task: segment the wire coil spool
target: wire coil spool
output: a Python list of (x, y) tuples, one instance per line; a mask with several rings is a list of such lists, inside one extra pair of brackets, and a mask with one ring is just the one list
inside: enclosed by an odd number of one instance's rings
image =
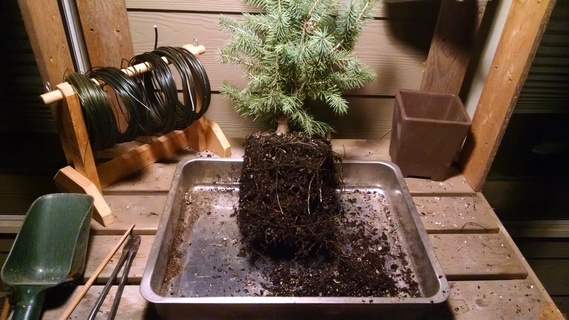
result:
[[(111, 148), (122, 142), (132, 141), (142, 135), (166, 134), (174, 130), (184, 129), (203, 116), (209, 107), (211, 96), (211, 89), (208, 76), (200, 60), (184, 48), (168, 47), (160, 47), (153, 51), (140, 54), (129, 60), (129, 66), (145, 63), (150, 67), (148, 72), (140, 73), (126, 73), (112, 66), (93, 69), (84, 74), (76, 73), (69, 74), (66, 79), (78, 94), (91, 144), (94, 150), (101, 150)], [(181, 76), (183, 101), (178, 100), (178, 92), (172, 71), (162, 57), (166, 58)], [(102, 83), (101, 88), (89, 79), (95, 79)]]
[(91, 81), (86, 75), (79, 73), (72, 73), (67, 75), (65, 80), (73, 87), (78, 94), (91, 144), (93, 149), (98, 150), (107, 149), (115, 146), (118, 142), (118, 138), (119, 134), (116, 120), (108, 101), (106, 93), (98, 86)]
[[(183, 87), (183, 103), (179, 102), (178, 106), (187, 106), (183, 109), (178, 111), (178, 119), (181, 121), (177, 123), (177, 129), (187, 127), (188, 123), (200, 118), (207, 110), (209, 106), (211, 97), (211, 90), (208, 76), (200, 60), (183, 48), (169, 47), (160, 47), (152, 51), (156, 54), (167, 57), (177, 69), (182, 79)], [(187, 108), (189, 105), (192, 108)]]
[(177, 92), (175, 81), (169, 66), (157, 54), (150, 52), (146, 52), (132, 58), (129, 63), (131, 65), (142, 63), (146, 63), (151, 67), (150, 71), (142, 74), (138, 74), (133, 77), (139, 87), (141, 87), (145, 95), (144, 101), (148, 108), (143, 126), (148, 134), (160, 133), (162, 134), (170, 132), (175, 129), (176, 120), (175, 118), (176, 114)]
[[(116, 107), (115, 114), (121, 113), (127, 123), (127, 128), (119, 135), (118, 142), (125, 142), (134, 140), (144, 131), (140, 124), (142, 119), (143, 112), (146, 107), (143, 102), (144, 95), (134, 81), (119, 69), (114, 67), (104, 67), (91, 70), (87, 76), (98, 79), (104, 83), (103, 90), (107, 86), (111, 88), (115, 94), (115, 99), (111, 99)], [(108, 91), (107, 95), (112, 95)]]

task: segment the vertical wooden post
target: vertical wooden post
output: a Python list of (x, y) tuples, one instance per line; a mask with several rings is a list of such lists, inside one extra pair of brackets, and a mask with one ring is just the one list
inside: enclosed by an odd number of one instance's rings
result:
[[(19, 0), (18, 2), (22, 16), (39, 71), (43, 83), (53, 85), (60, 83), (65, 72), (74, 70), (65, 32), (57, 1), (48, 1), (39, 5), (35, 0)], [(63, 129), (59, 120), (59, 111), (50, 105), (62, 146), (64, 150), (68, 148), (68, 144), (67, 140), (63, 134)], [(72, 161), (65, 152), (67, 162), (69, 165)]]
[(526, 79), (532, 62), (540, 42), (556, 0), (514, 0), (510, 9), (507, 20), (473, 118), (471, 132), (466, 140), (460, 160), (463, 174), (471, 186), (477, 191), (481, 190), (491, 166), (523, 85)]
[(205, 146), (202, 150), (206, 148), (221, 157), (229, 157), (231, 154), (231, 149), (230, 144), (217, 123), (206, 118), (202, 117), (200, 120), (205, 128)]
[(487, 0), (469, 0), (465, 1), (443, 0), (440, 9), (438, 19), (425, 68), (421, 88), (424, 91), (455, 94), (459, 94), (466, 72), (479, 28), (486, 9)]
[(65, 71), (74, 70), (73, 65), (58, 6), (57, 1), (48, 1), (39, 5), (35, 0), (19, 0), (18, 2), (34, 54), (42, 80), (50, 83), (54, 86), (62, 81)]
[[(92, 67), (112, 66), (120, 68), (122, 60), (131, 58), (134, 54), (128, 21), (125, 0), (102, 1), (84, 0), (77, 0), (77, 7), (81, 20), (81, 24), (90, 62)], [(154, 30), (148, 30), (149, 33)]]
[(101, 188), (93, 154), (78, 97), (71, 86), (67, 83), (57, 84), (57, 89), (61, 91), (64, 97), (60, 107), (60, 114), (62, 125), (66, 139), (68, 143), (66, 152), (67, 156), (71, 159), (75, 169), (89, 180), (101, 191)]

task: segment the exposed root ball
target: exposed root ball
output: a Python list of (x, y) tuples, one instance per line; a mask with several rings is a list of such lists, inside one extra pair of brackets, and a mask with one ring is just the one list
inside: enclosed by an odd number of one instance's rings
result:
[(335, 250), (338, 224), (336, 220), (340, 212), (336, 189), (341, 185), (336, 172), (336, 158), (333, 153), (329, 141), (321, 139), (312, 139), (301, 132), (278, 135), (273, 132), (251, 134), (246, 141), (242, 173), (240, 182), (239, 205), (237, 216), (238, 225), (245, 241), (253, 250), (263, 254), (269, 254), (286, 257), (304, 257), (317, 252), (321, 253)]

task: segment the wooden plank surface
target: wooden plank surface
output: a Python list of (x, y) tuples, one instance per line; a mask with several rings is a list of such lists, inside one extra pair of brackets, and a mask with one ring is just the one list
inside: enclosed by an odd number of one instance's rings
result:
[(471, 131), (466, 140), (461, 156), (461, 162), (464, 168), (462, 172), (473, 188), (477, 191), (481, 190), (493, 161), (523, 85), (555, 2), (555, 0), (544, 0), (540, 1), (513, 1), (508, 16), (503, 32), (472, 121)]
[[(481, 194), (457, 197), (448, 196), (428, 197), (423, 196), (413, 197), (416, 206), (426, 230), (429, 234), (448, 233), (466, 234), (471, 233), (497, 233), (499, 221)], [(111, 235), (122, 235), (132, 224), (136, 224), (136, 233), (148, 235), (155, 234), (160, 217), (167, 199), (167, 193), (163, 192), (147, 193), (120, 194), (106, 195), (105, 198), (116, 216), (116, 220), (111, 229), (94, 222), (90, 225), (92, 234)]]
[[(540, 290), (540, 284), (536, 282), (531, 278), (508, 280), (485, 280), (451, 281), (451, 295), (447, 303), (441, 305), (438, 310), (433, 311), (433, 318), (447, 319), (451, 313), (453, 319), (480, 319), (481, 317), (491, 319), (514, 318), (543, 319), (564, 319), (559, 311), (544, 292)], [(484, 258), (477, 264), (481, 266), (489, 263), (485, 253), (481, 253), (478, 248), (485, 247), (484, 244), (497, 244), (506, 240), (489, 240), (485, 238), (477, 243), (471, 235), (446, 235), (432, 235), (431, 240), (435, 237), (452, 237), (452, 241), (445, 241), (445, 243), (458, 243), (465, 239), (472, 242), (472, 247), (460, 249), (465, 250), (470, 254), (445, 256), (437, 251), (437, 255), (444, 269), (453, 268), (455, 264), (470, 267), (466, 260)], [(147, 304), (141, 296), (136, 285), (128, 285), (123, 296), (124, 302), (119, 309), (119, 316), (126, 319), (143, 319), (156, 316), (151, 305)], [(92, 288), (71, 317), (79, 319), (85, 318), (101, 289), (100, 285)], [(43, 319), (50, 319), (57, 316), (61, 311), (61, 307), (46, 310)], [(104, 236), (109, 244), (96, 240), (96, 247), (104, 246), (109, 247), (119, 236)], [(515, 253), (506, 253), (501, 245), (492, 256), (504, 261), (504, 256)], [(440, 208), (440, 204), (426, 201), (426, 210), (434, 210)], [(105, 302), (101, 312), (102, 317), (108, 312), (109, 302)], [(132, 274), (135, 283), (140, 271), (135, 269)], [(104, 272), (100, 281), (104, 280), (109, 272)], [(113, 297), (114, 288), (107, 299), (110, 301)], [(492, 278), (496, 275), (488, 272), (487, 276)], [(447, 277), (453, 278), (453, 274), (447, 274)], [(142, 243), (151, 237), (146, 236)], [(482, 269), (475, 272), (487, 272)], [(141, 264), (134, 262), (137, 267)], [(471, 203), (465, 200), (464, 204)], [(437, 244), (437, 239), (432, 242)], [(117, 255), (112, 263), (116, 261)]]
[[(544, 297), (537, 289), (534, 282), (529, 279), (524, 280), (470, 281), (450, 281), (451, 295), (448, 301), (432, 311), (431, 319), (450, 319), (474, 320), (485, 319), (489, 320), (514, 319), (564, 319), (554, 304), (546, 302), (536, 302), (542, 301)], [(152, 305), (147, 304), (136, 286), (125, 286), (125, 288), (117, 314), (117, 319), (156, 319), (157, 315)], [(70, 319), (86, 319), (103, 286), (98, 285), (91, 288), (72, 315)], [(100, 311), (98, 318), (105, 318), (110, 309), (110, 305), (115, 296), (116, 288), (112, 288)], [(49, 303), (49, 299), (42, 319), (56, 319), (63, 311)], [(72, 300), (73, 292), (59, 300), (63, 303)], [(76, 291), (82, 290), (81, 285)]]
[[(418, 195), (413, 198), (445, 274), (451, 281), (451, 296), (448, 301), (433, 312), (433, 317), (439, 319), (499, 319), (528, 318), (563, 319), (559, 311), (487, 203), (482, 194), (474, 192), (459, 185), (445, 182), (442, 186), (437, 183), (434, 187), (442, 188), (435, 194), (419, 190)], [(105, 228), (93, 224), (84, 279), (88, 278), (127, 228), (136, 222), (135, 232), (142, 234), (142, 244), (133, 264), (117, 318), (124, 319), (156, 319), (154, 308), (140, 296), (138, 284), (142, 277), (163, 207), (167, 197), (168, 183), (171, 179), (172, 169), (181, 158), (189, 156), (207, 156), (207, 153), (198, 153), (185, 149), (168, 158), (162, 163), (152, 164), (147, 171), (140, 173), (117, 188), (111, 186), (104, 190), (104, 197), (118, 218), (116, 223)], [(346, 157), (378, 160), (386, 155), (388, 141), (334, 140), (334, 148), (345, 153)], [(95, 285), (72, 315), (71, 319), (85, 319), (106, 280), (119, 259), (120, 249), (97, 280)], [(73, 294), (82, 288), (61, 287), (49, 294), (43, 319), (52, 319), (60, 315)], [(0, 251), (9, 249), (12, 237), (6, 236), (0, 240)], [(101, 310), (100, 317), (105, 316), (113, 296), (114, 288)], [(475, 223), (466, 231), (465, 221)], [(0, 252), (0, 259), (6, 256), (7, 252)], [(429, 181), (417, 179), (417, 184)], [(240, 144), (238, 139), (231, 144)], [(239, 149), (235, 156), (241, 156)], [(448, 192), (446, 197), (441, 191)]]
[[(91, 276), (108, 254), (111, 248), (120, 240), (121, 236), (109, 235), (90, 235), (89, 246), (87, 256), (88, 263), (85, 268), (84, 277), (85, 280), (89, 279)], [(136, 255), (129, 273), (128, 284), (139, 284), (142, 277), (154, 238), (154, 235), (142, 235), (140, 247)], [(115, 254), (111, 260), (102, 271), (95, 282), (97, 284), (105, 284), (116, 265), (122, 253), (122, 246)]]
[(91, 234), (112, 235), (122, 235), (131, 226), (135, 224), (136, 233), (143, 235), (154, 235), (155, 233), (167, 199), (167, 193), (155, 192), (157, 193), (136, 193), (116, 195), (105, 195), (104, 197), (115, 217), (115, 221), (111, 228), (105, 227), (94, 221), (91, 224)]
[[(153, 307), (147, 303), (141, 295), (138, 286), (126, 285), (124, 289), (118, 309), (116, 319), (158, 319)], [(83, 289), (83, 286), (78, 286), (76, 290), (72, 292), (60, 290), (63, 291), (57, 299), (53, 299), (48, 298), (44, 305), (44, 313), (42, 319), (58, 319), (64, 310), (58, 306), (71, 302), (76, 293)], [(71, 315), (69, 319), (88, 319), (91, 310), (103, 289), (104, 285), (96, 285), (91, 287), (85, 296)], [(113, 286), (107, 296), (97, 314), (96, 319), (107, 319), (112, 304), (116, 294), (117, 286)]]
[(450, 280), (506, 279), (522, 279), (528, 276), (527, 270), (522, 264), (518, 255), (513, 251), (504, 234), (438, 234), (430, 235), (429, 237), (446, 276)]
[(498, 233), (499, 227), (500, 222), (493, 212), (489, 204), (481, 194), (458, 197), (447, 197), (443, 196), (429, 197), (413, 197), (413, 200), (428, 233), (432, 234), (439, 233)]
[[(475, 320), (483, 319), (487, 320), (510, 319), (564, 319), (557, 307), (544, 296), (539, 290), (535, 282), (530, 279), (524, 279), (522, 280), (513, 280), (505, 281), (501, 280), (491, 281), (454, 281), (450, 283), (451, 289), (451, 295), (448, 301), (448, 307), (452, 311), (454, 319)], [(446, 313), (438, 311), (441, 313), (433, 313), (432, 319), (443, 319)]]
[[(422, 196), (412, 197), (426, 230), (429, 234), (446, 233), (494, 233), (498, 232), (497, 226), (500, 222), (492, 212), (483, 196), (479, 194), (458, 197), (446, 196), (428, 197)], [(104, 227), (93, 220), (91, 227), (91, 235), (122, 235), (128, 228), (134, 224), (136, 233), (143, 235), (155, 235), (167, 198), (167, 192), (138, 192), (124, 192), (109, 194), (103, 196), (116, 217), (116, 221), (109, 227)], [(16, 219), (21, 224), (24, 218)], [(4, 221), (8, 221), (7, 217)]]
[(21, 228), (25, 215), (2, 215), (0, 219), (0, 231), (2, 234), (13, 235), (15, 238), (15, 234), (17, 234)]

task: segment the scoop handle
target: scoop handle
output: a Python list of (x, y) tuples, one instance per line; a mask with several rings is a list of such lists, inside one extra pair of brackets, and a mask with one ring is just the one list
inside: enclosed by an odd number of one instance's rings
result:
[(24, 290), (18, 290), (19, 295), (16, 306), (15, 305), (14, 313), (11, 319), (14, 320), (36, 320), (40, 318), (41, 313), (46, 294), (44, 288), (38, 288), (33, 286), (27, 288)]

